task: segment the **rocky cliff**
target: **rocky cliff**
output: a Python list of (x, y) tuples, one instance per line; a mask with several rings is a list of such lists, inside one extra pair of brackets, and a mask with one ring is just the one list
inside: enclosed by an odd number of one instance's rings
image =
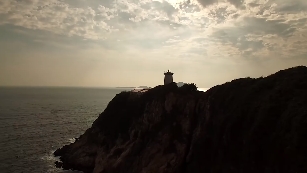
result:
[(267, 77), (254, 79), (250, 78), (237, 79), (222, 85), (216, 86), (205, 92), (197, 91), (193, 85), (188, 85), (178, 88), (175, 83), (164, 86), (158, 86), (145, 92), (123, 92), (115, 96), (106, 108), (95, 121), (92, 126), (73, 143), (55, 151), (55, 156), (60, 156), (60, 162), (56, 162), (57, 166), (66, 169), (72, 169), (97, 173), (201, 173), (205, 172), (216, 173), (262, 173), (283, 172), (294, 173), (307, 172), (307, 67), (301, 66), (280, 71)]

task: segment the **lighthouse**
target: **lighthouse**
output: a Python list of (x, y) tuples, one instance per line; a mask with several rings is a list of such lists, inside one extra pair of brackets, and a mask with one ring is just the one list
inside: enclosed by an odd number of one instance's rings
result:
[(173, 74), (175, 73), (173, 73), (168, 70), (168, 71), (164, 73), (165, 77), (164, 78), (164, 85), (166, 85), (173, 82)]

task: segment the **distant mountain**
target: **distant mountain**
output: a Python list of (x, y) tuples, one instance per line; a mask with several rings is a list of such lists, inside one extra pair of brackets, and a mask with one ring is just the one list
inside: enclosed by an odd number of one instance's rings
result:
[(140, 88), (147, 89), (151, 87), (144, 86), (140, 86), (137, 88)]
[(134, 87), (115, 87), (118, 88), (136, 88)]

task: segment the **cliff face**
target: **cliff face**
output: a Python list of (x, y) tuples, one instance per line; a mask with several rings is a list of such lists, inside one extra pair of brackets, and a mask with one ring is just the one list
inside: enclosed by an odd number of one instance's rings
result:
[(180, 88), (174, 83), (164, 86), (158, 86), (145, 92), (122, 92), (113, 99), (105, 110), (95, 121), (91, 127), (72, 144), (63, 147), (55, 151), (55, 155), (60, 157), (61, 162), (57, 162), (56, 165), (65, 169), (74, 169), (86, 172), (103, 173), (189, 173), (208, 172), (214, 173), (247, 172), (255, 173), (264, 172), (307, 172), (307, 166), (307, 67), (296, 67), (284, 70), (265, 78), (254, 79), (250, 78), (238, 79), (212, 88), (206, 92), (196, 91), (193, 85), (186, 85)]

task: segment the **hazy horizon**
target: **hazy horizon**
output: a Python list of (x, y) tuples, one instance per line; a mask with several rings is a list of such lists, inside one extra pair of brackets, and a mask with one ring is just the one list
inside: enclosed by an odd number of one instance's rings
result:
[(174, 73), (174, 82), (194, 83), (200, 88), (209, 88), (238, 78), (267, 76), (281, 70), (300, 65), (307, 65), (307, 1), (303, 0), (158, 0), (120, 0), (116, 1), (106, 0), (102, 1), (96, 0), (1, 0), (0, 5), (0, 86), (58, 87), (122, 87), (155, 86), (163, 84), (164, 72), (169, 69)]
[[(117, 89), (134, 88), (138, 88), (141, 86), (23, 86), (19, 85), (21, 86), (15, 85), (0, 85), (0, 88), (90, 88), (97, 89), (95, 88), (100, 89), (100, 88), (102, 89), (106, 88), (113, 89)], [(207, 87), (203, 88), (205, 87), (198, 87), (197, 85), (197, 88), (202, 89), (208, 89), (212, 87), (205, 88)], [(145, 87), (150, 87), (152, 88), (157, 86), (159, 85), (154, 85), (156, 86), (147, 86)], [(144, 86), (143, 84), (142, 88)], [(159, 84), (162, 85), (164, 84)]]

